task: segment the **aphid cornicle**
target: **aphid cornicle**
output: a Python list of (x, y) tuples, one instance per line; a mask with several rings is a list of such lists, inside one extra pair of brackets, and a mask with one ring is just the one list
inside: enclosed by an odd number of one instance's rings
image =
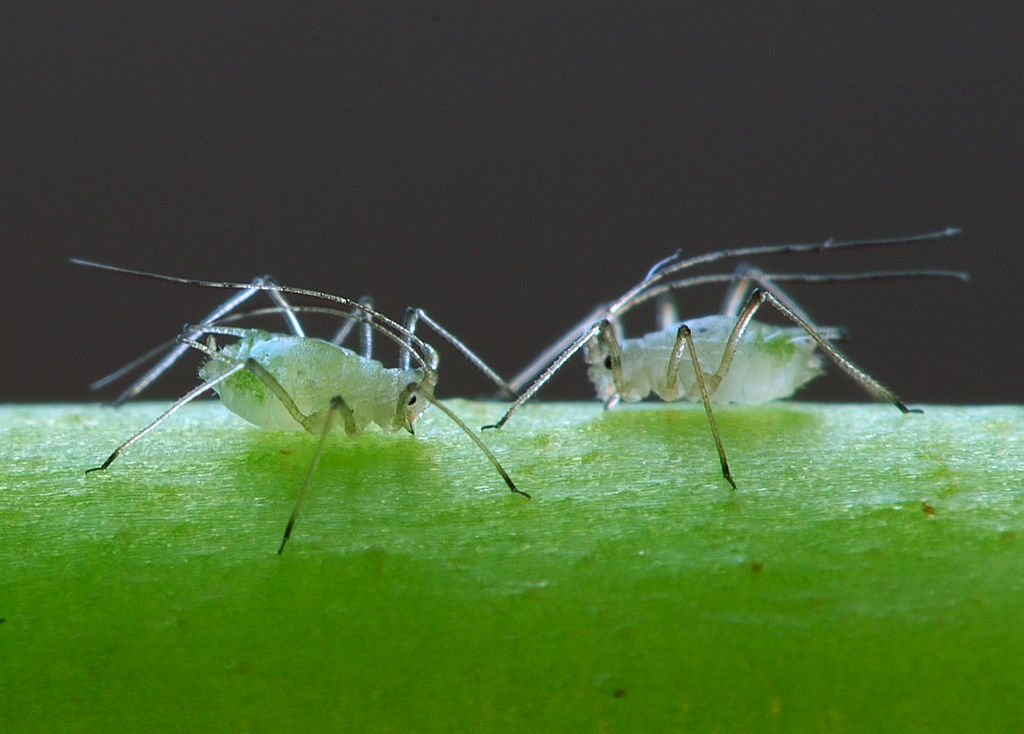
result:
[[(641, 281), (611, 303), (598, 307), (508, 383), (516, 390), (527, 386), (497, 423), (484, 428), (500, 428), (574, 354), (582, 348), (590, 378), (606, 408), (620, 401), (636, 402), (652, 394), (665, 401), (686, 400), (702, 402), (725, 479), (736, 488), (712, 410), (712, 401), (755, 405), (792, 395), (797, 389), (822, 372), (824, 355), (877, 399), (889, 401), (903, 412), (921, 412), (907, 408), (896, 394), (843, 355), (833, 343), (842, 333), (835, 327), (819, 327), (778, 285), (784, 282), (821, 283), (899, 278), (968, 279), (965, 273), (941, 270), (880, 271), (837, 275), (769, 274), (745, 265), (730, 274), (706, 274), (672, 280), (674, 273), (731, 258), (913, 244), (947, 238), (960, 233), (955, 227), (941, 231), (907, 237), (748, 247), (713, 252), (684, 259), (679, 252), (655, 264)], [(729, 285), (721, 314), (679, 321), (666, 295), (688, 287), (717, 283)], [(660, 330), (630, 340), (621, 336), (620, 317), (641, 304), (656, 298), (662, 301)], [(766, 303), (794, 325), (779, 327), (753, 321), (754, 314)]]
[[(420, 309), (410, 308), (402, 325), (373, 309), (366, 300), (358, 301), (306, 289), (278, 285), (267, 277), (254, 279), (250, 284), (193, 280), (143, 272), (73, 258), (75, 264), (192, 285), (239, 291), (195, 325), (186, 326), (174, 345), (163, 344), (93, 386), (103, 386), (171, 347), (164, 357), (118, 397), (116, 405), (138, 394), (191, 348), (204, 353), (208, 359), (198, 370), (203, 382), (173, 403), (166, 411), (116, 448), (101, 466), (87, 471), (104, 470), (125, 450), (194, 398), (213, 389), (228, 409), (261, 428), (277, 430), (305, 430), (321, 437), (287, 524), (278, 553), (283, 551), (331, 429), (340, 426), (349, 437), (357, 437), (372, 422), (385, 431), (406, 430), (412, 433), (415, 422), (429, 405), (435, 405), (465, 432), (483, 452), (513, 493), (530, 496), (518, 489), (498, 460), (474, 432), (433, 394), (437, 381), (437, 351), (414, 333), (418, 321), (424, 321), (474, 363), (507, 394), (513, 394), (507, 384), (469, 348)], [(301, 313), (321, 313), (341, 318), (344, 324), (330, 341), (307, 336), (297, 317)], [(294, 333), (282, 334), (231, 325), (243, 318), (274, 313), (282, 315)], [(401, 364), (390, 369), (371, 357), (374, 332), (398, 344)], [(275, 305), (241, 313), (235, 310), (255, 293), (265, 292)], [(362, 332), (362, 355), (340, 345), (356, 323)], [(283, 294), (310, 297), (331, 305), (291, 305)], [(219, 347), (215, 339), (226, 336), (237, 340)]]

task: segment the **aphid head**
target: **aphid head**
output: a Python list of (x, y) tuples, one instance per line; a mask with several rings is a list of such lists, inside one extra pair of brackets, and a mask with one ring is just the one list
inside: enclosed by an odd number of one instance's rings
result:
[(584, 358), (588, 368), (588, 376), (595, 388), (598, 398), (606, 403), (616, 397), (617, 393), (612, 373), (611, 354), (606, 341), (596, 334), (583, 345)]
[(418, 382), (410, 382), (400, 394), (396, 409), (394, 428), (404, 428), (411, 433), (415, 432), (412, 427), (431, 402), (428, 398), (432, 398), (436, 381), (436, 375), (428, 375)]

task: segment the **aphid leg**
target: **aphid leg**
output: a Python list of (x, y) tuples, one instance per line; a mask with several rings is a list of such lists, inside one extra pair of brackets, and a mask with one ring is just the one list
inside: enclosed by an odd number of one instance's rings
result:
[[(291, 396), (270, 372), (255, 360), (250, 357), (243, 362), (245, 368), (251, 372), (267, 385), (297, 423), (309, 432), (315, 433), (319, 428), (312, 416), (307, 416), (301, 412)], [(351, 437), (358, 435), (358, 430), (355, 423), (352, 411), (338, 395), (332, 398), (331, 412), (336, 411), (340, 413), (344, 423), (346, 434)]]
[(228, 378), (245, 367), (244, 363), (238, 363), (216, 377), (194, 388), (176, 401), (158, 417), (121, 444), (115, 449), (102, 465), (86, 470), (86, 474), (95, 471), (104, 470), (121, 454), (130, 446), (161, 424), (176, 411), (202, 394)]
[[(268, 297), (279, 307), (294, 335), (300, 337), (304, 337), (305, 333), (291, 305), (278, 290), (274, 288), (277, 284), (270, 274), (253, 279), (251, 285), (260, 290), (266, 292)], [(211, 323), (217, 319), (208, 319), (204, 322)]]
[(726, 292), (720, 313), (727, 316), (736, 317), (740, 312), (742, 306), (746, 303), (753, 288), (758, 287), (772, 292), (791, 310), (807, 322), (813, 324), (812, 320), (807, 313), (800, 308), (797, 303), (784, 292), (773, 279), (774, 278), (758, 268), (745, 264), (740, 264), (733, 273), (733, 279)]
[[(261, 380), (282, 404), (296, 422), (309, 432), (320, 433), (320, 439), (313, 459), (305, 475), (300, 491), (285, 529), (278, 554), (282, 553), (284, 547), (290, 537), (301, 505), (307, 493), (310, 482), (324, 449), (327, 437), (340, 418), (348, 435), (353, 437), (358, 432), (354, 420), (353, 412), (340, 395), (331, 399), (330, 406), (320, 425), (312, 417), (304, 415), (291, 396), (275, 377), (253, 358), (242, 361), (233, 362), (226, 372), (216, 378), (214, 382), (218, 382), (243, 369), (248, 370)], [(190, 336), (181, 337), (183, 344), (203, 352), (212, 358), (224, 360), (223, 356)], [(228, 327), (207, 326), (197, 328), (190, 333), (194, 335), (201, 332), (214, 333), (229, 333), (240, 336), (232, 332), (245, 330), (235, 330)]]
[[(710, 397), (721, 381), (713, 375), (714, 387), (709, 393), (706, 376), (700, 366), (695, 349), (690, 328), (683, 323), (678, 329), (675, 345), (669, 362), (667, 375), (670, 393), (678, 384), (678, 364), (684, 349), (690, 353), (696, 380), (710, 429), (715, 443), (724, 477), (735, 490), (736, 485), (733, 479), (711, 406)], [(622, 371), (622, 358), (620, 345), (610, 324), (606, 319), (600, 323), (598, 338), (604, 342), (608, 350), (606, 366), (610, 369), (617, 394), (606, 403), (606, 409), (614, 406), (625, 389)]]
[[(298, 336), (305, 336), (292, 308), (279, 292), (273, 289), (274, 281), (268, 276), (254, 278), (247, 288), (232, 296), (217, 307), (201, 320), (200, 324), (206, 325), (211, 324), (228, 314), (261, 290), (267, 292), (269, 297), (280, 308), (292, 330)], [(179, 359), (188, 350), (188, 345), (177, 344), (143, 375), (114, 399), (111, 404), (117, 406), (136, 396), (157, 379)], [(92, 388), (98, 389), (117, 379), (160, 352), (167, 345), (160, 345), (112, 374), (93, 383)]]
[[(720, 436), (711, 405), (708, 387), (705, 381), (705, 375), (699, 363), (690, 328), (684, 324), (679, 327), (677, 338), (677, 346), (673, 353), (674, 357), (678, 349), (678, 345), (681, 338), (690, 355), (697, 383), (709, 426), (715, 443), (720, 462), (723, 475), (735, 491), (736, 484), (731, 475), (725, 451)], [(717, 390), (717, 381), (715, 386)]]
[(675, 298), (669, 292), (658, 295), (656, 302), (656, 321), (658, 331), (666, 331), (671, 325), (680, 322), (677, 310)]
[[(196, 340), (194, 336), (203, 333), (226, 333), (233, 336), (243, 336), (249, 330), (227, 327), (209, 326), (207, 327), (196, 327), (187, 335), (180, 337), (183, 344), (202, 352), (212, 359), (230, 364), (229, 369), (233, 372), (238, 371), (239, 366), (251, 372), (264, 383), (281, 403), (297, 423), (310, 433), (319, 433), (320, 427), (314, 416), (307, 416), (299, 408), (292, 397), (274, 376), (262, 365), (251, 357), (239, 362), (226, 358), (223, 354)], [(347, 435), (354, 436), (358, 434), (352, 412), (342, 400), (340, 409)]]
[[(482, 429), (500, 429), (521, 406), (526, 402), (577, 352), (582, 348), (584, 344), (596, 335), (600, 329), (600, 323), (596, 321), (575, 337), (564, 349), (534, 380), (515, 400), (498, 422), (483, 426)], [(537, 363), (536, 359), (533, 364)]]
[[(497, 386), (508, 399), (512, 399), (516, 396), (509, 384), (463, 342), (447, 330), (420, 308), (409, 307), (406, 312), (404, 327), (410, 337), (414, 334), (417, 323), (421, 320), (451, 344), (459, 351)], [(409, 363), (409, 350), (407, 348), (402, 350), (400, 365), (402, 369), (408, 369)], [(432, 365), (436, 370), (436, 364)]]
[(327, 437), (334, 426), (338, 416), (342, 416), (347, 421), (351, 421), (351, 411), (340, 396), (336, 396), (331, 400), (331, 404), (324, 422), (315, 455), (307, 471), (294, 506), (286, 526), (278, 552), (278, 556), (282, 553), (285, 545), (289, 539), (300, 509), (308, 490), (309, 484), (325, 448)]
[(369, 296), (362, 296), (357, 302), (365, 309), (354, 309), (351, 313), (351, 318), (345, 320), (345, 322), (329, 342), (335, 345), (341, 345), (358, 321), (360, 325), (361, 331), (360, 337), (363, 357), (372, 358), (373, 330), (370, 314), (374, 306), (373, 298)]
[(425, 391), (419, 391), (417, 384), (411, 383), (410, 388), (444, 413), (477, 445), (496, 469), (512, 492), (523, 496), (529, 499), (529, 494), (517, 488), (513, 481), (496, 457), (483, 442), (453, 411), (432, 395)]
[[(751, 294), (745, 306), (736, 317), (736, 321), (725, 346), (719, 366), (715, 373), (706, 378), (711, 384), (710, 391), (712, 395), (716, 392), (732, 364), (738, 344), (756, 311), (764, 301), (767, 290), (757, 288)], [(814, 330), (809, 320), (804, 322)]]
[(681, 397), (678, 393), (679, 387), (678, 370), (683, 351), (686, 349), (687, 343), (684, 337), (684, 332), (683, 328), (678, 328), (676, 338), (673, 349), (671, 353), (666, 372), (666, 385), (663, 393), (665, 400), (672, 400)]
[(587, 332), (587, 340), (593, 335), (589, 331), (606, 312), (606, 304), (600, 304), (563, 335), (560, 339), (548, 347), (514, 377), (509, 382), (510, 387), (517, 392), (546, 370), (554, 359), (562, 357), (563, 363), (566, 358), (562, 356), (572, 345), (577, 351), (582, 343), (577, 341), (580, 334)]
[[(821, 350), (841, 369), (851, 378), (877, 399), (890, 402), (903, 413), (922, 413), (922, 410), (909, 408), (897, 397), (895, 393), (871, 376), (838, 350), (819, 329), (791, 308), (770, 290), (758, 288), (752, 292), (747, 305), (741, 314), (741, 322), (745, 313), (750, 312), (746, 319), (746, 323), (764, 302), (768, 303), (796, 325), (802, 328)], [(740, 321), (737, 322), (722, 362), (735, 351), (735, 341), (739, 340)], [(720, 373), (724, 375), (724, 370), (720, 369)]]

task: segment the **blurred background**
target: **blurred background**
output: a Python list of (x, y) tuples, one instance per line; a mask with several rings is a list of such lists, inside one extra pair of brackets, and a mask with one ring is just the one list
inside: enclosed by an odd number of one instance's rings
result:
[[(0, 221), (6, 253), (2, 270), (4, 368), (0, 401), (99, 400), (87, 385), (206, 314), (225, 294), (73, 267), (70, 255), (191, 278), (239, 280), (270, 272), (281, 282), (356, 297), (372, 293), (380, 310), (399, 317), (407, 305), (420, 305), (509, 377), (596, 305), (619, 295), (659, 259), (681, 247), (689, 254), (745, 245), (911, 234), (960, 225), (961, 237), (914, 247), (757, 260), (767, 270), (845, 272), (887, 268), (941, 267), (971, 271), (973, 283), (898, 282), (792, 288), (792, 294), (819, 323), (849, 327), (848, 355), (912, 403), (1020, 403), (1021, 303), (1018, 286), (1024, 174), (1019, 135), (1024, 117), (1024, 15), (1012, 4), (870, 2), (837, 6), (732, 3), (434, 2), (351, 2), (297, 7), (293, 4), (6, 3), (0, 13)], [(442, 349), (441, 396), (491, 394), (490, 384), (452, 350)], [(808, 400), (863, 400), (862, 392), (834, 370), (800, 394)], [(592, 398), (579, 357), (540, 395), (552, 398)], [(197, 382), (192, 357), (146, 395), (172, 398)], [(720, 287), (683, 293), (682, 315), (702, 315), (718, 309)], [(653, 316), (639, 310), (627, 324), (633, 335), (651, 329)]]

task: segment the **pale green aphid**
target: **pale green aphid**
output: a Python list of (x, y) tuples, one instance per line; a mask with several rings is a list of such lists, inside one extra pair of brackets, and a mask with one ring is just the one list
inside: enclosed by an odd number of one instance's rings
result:
[[(190, 401), (210, 390), (217, 392), (226, 408), (260, 427), (277, 430), (305, 430), (321, 437), (316, 454), (307, 472), (278, 549), (280, 554), (289, 538), (304, 497), (331, 430), (340, 426), (350, 438), (358, 436), (373, 422), (385, 431), (412, 430), (416, 421), (429, 405), (436, 405), (472, 439), (491, 462), (512, 492), (528, 497), (514, 482), (485, 444), (450, 409), (434, 397), (439, 359), (436, 350), (415, 334), (416, 323), (421, 319), (457, 348), (510, 396), (511, 388), (473, 352), (420, 309), (409, 309), (403, 326), (373, 309), (369, 304), (315, 291), (278, 285), (267, 278), (258, 278), (248, 284), (201, 281), (154, 274), (74, 259), (74, 263), (138, 276), (239, 291), (197, 324), (185, 327), (174, 347), (117, 399), (116, 404), (135, 396), (192, 347), (209, 357), (199, 370), (203, 382), (171, 405), (163, 414), (118, 446), (102, 465), (88, 471), (105, 470), (120, 454)], [(345, 323), (331, 341), (306, 336), (296, 314), (313, 312), (340, 317)], [(269, 313), (281, 313), (294, 333), (283, 334), (229, 325), (242, 317)], [(384, 336), (400, 346), (400, 366), (390, 369), (371, 357), (374, 332)], [(255, 293), (265, 292), (276, 305), (242, 314), (230, 314)], [(361, 326), (363, 354), (339, 346), (356, 322)], [(102, 387), (168, 347), (164, 344), (94, 385)], [(327, 302), (330, 306), (291, 305), (282, 294), (304, 296)], [(216, 337), (233, 337), (237, 341), (218, 347)]]
[[(609, 408), (621, 401), (636, 402), (652, 394), (665, 401), (685, 400), (702, 401), (725, 479), (735, 488), (712, 408), (712, 402), (755, 405), (792, 395), (796, 390), (822, 372), (823, 354), (874, 397), (893, 403), (902, 413), (921, 411), (908, 409), (895, 394), (837, 350), (832, 341), (842, 334), (840, 329), (818, 326), (778, 287), (780, 282), (828, 283), (842, 281), (911, 278), (969, 279), (965, 273), (937, 270), (881, 271), (840, 275), (770, 274), (743, 265), (731, 274), (707, 274), (672, 280), (673, 275), (690, 268), (732, 258), (868, 247), (907, 245), (948, 238), (960, 233), (955, 227), (940, 231), (907, 237), (808, 244), (767, 245), (718, 251), (684, 259), (679, 252), (655, 264), (640, 282), (610, 304), (600, 306), (508, 383), (516, 390), (526, 387), (500, 420), (487, 428), (499, 428), (574, 354), (581, 349), (598, 396)], [(665, 300), (668, 294), (691, 286), (726, 282), (729, 286), (721, 314), (683, 321), (676, 319), (674, 305)], [(622, 338), (619, 318), (635, 307), (656, 297), (661, 302), (659, 330), (638, 338)], [(792, 323), (793, 327), (780, 327), (752, 321), (755, 314), (766, 302)]]
[[(784, 328), (751, 321), (736, 344), (731, 367), (714, 392), (714, 402), (755, 405), (791, 396), (799, 387), (823, 373), (823, 364), (815, 343), (803, 330), (796, 327)], [(701, 401), (700, 387), (691, 363), (681, 360), (670, 376), (667, 367), (676, 343), (680, 323), (638, 338), (619, 339), (621, 371), (617, 381), (611, 366), (609, 347), (605, 340), (595, 338), (585, 347), (588, 375), (600, 399), (607, 404), (613, 401), (636, 402), (652, 394), (664, 401)], [(732, 316), (712, 315), (686, 321), (702, 364), (717, 364), (721, 362), (737, 320)]]
[[(330, 402), (334, 394), (342, 395), (348, 410), (339, 422), (349, 435), (358, 436), (371, 422), (388, 431), (411, 428), (429, 403), (415, 397), (433, 389), (422, 368), (387, 368), (377, 361), (318, 338), (273, 333), (256, 329), (236, 331), (241, 338), (220, 348), (199, 368), (202, 380), (216, 383), (213, 388), (226, 408), (259, 427), (272, 430), (305, 430), (319, 435), (332, 412)], [(237, 372), (221, 382), (216, 381), (226, 372), (250, 359), (269, 373), (288, 396), (303, 418), (299, 421), (267, 382), (250, 369)], [(419, 386), (404, 397), (401, 411), (396, 406), (397, 398), (412, 384)]]

